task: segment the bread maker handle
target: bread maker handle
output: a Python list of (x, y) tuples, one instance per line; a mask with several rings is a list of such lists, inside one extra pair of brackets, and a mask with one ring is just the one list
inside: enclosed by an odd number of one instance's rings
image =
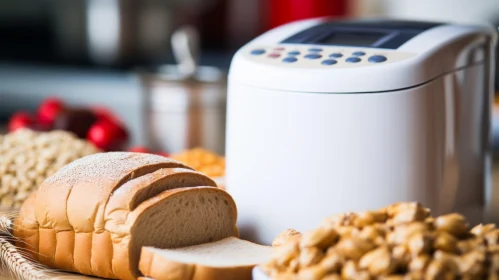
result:
[(455, 76), (451, 79), (444, 79), (445, 84), (446, 83), (444, 95), (444, 130), (443, 153), (444, 157), (443, 168), (443, 178), (440, 190), (438, 205), (438, 209), (440, 213), (447, 213), (453, 210), (456, 203), (459, 180), (459, 162), (456, 148), (457, 144), (457, 124), (456, 107), (460, 88)]

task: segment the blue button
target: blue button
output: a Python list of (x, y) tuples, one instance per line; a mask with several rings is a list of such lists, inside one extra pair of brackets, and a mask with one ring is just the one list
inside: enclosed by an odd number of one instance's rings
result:
[(317, 54), (308, 54), (304, 56), (305, 58), (310, 59), (317, 59), (322, 57), (321, 55)]
[(266, 52), (264, 51), (266, 50), (260, 49), (254, 49), (256, 50), (252, 50), (251, 53), (253, 55), (260, 55)]
[(352, 63), (356, 63), (361, 61), (361, 59), (357, 57), (350, 57), (346, 59), (346, 62)]
[(380, 55), (374, 55), (368, 58), (369, 63), (370, 62), (375, 63), (380, 63), (385, 61), (388, 59), (384, 56)]
[(325, 65), (333, 65), (337, 63), (337, 61), (333, 59), (329, 59), (322, 61), (321, 65), (322, 64)]
[(361, 56), (365, 55), (365, 52), (359, 51), (355, 51), (357, 52), (353, 52), (352, 55), (357, 56)]
[(343, 54), (339, 53), (332, 53), (329, 57), (339, 58), (343, 56)]
[(294, 57), (288, 57), (282, 60), (282, 61), (286, 63), (292, 63), (297, 61), (298, 60)]
[(300, 54), (300, 52), (298, 51), (291, 51), (287, 53), (289, 54), (287, 55), (295, 56)]
[(308, 50), (308, 51), (313, 52), (320, 52), (323, 50), (320, 48), (311, 48), (309, 49)]

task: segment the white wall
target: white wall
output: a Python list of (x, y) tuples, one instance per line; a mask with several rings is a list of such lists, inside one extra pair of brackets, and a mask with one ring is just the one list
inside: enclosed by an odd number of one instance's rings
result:
[(387, 16), (397, 18), (443, 21), (471, 23), (494, 23), (499, 24), (499, 0), (354, 0), (354, 13), (358, 16), (365, 16), (369, 17), (376, 16)]

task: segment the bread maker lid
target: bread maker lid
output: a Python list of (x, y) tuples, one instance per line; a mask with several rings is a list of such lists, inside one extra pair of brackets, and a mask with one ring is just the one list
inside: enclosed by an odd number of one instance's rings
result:
[(426, 83), (447, 73), (486, 61), (497, 39), (495, 30), (490, 26), (480, 26), (389, 20), (331, 21), (327, 17), (290, 23), (269, 31), (256, 38), (241, 48), (233, 57), (229, 73), (229, 83), (238, 83), (250, 86), (275, 90), (317, 93), (370, 93), (392, 91), (413, 87)]

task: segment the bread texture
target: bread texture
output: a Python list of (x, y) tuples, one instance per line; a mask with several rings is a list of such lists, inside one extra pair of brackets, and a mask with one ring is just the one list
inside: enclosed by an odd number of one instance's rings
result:
[[(232, 236), (237, 236), (235, 225), (237, 214), (235, 203), (225, 191), (217, 188), (213, 180), (181, 163), (164, 157), (143, 153), (111, 152), (92, 155), (77, 160), (66, 166), (44, 181), (36, 193), (30, 196), (22, 206), (19, 217), (15, 222), (14, 233), (20, 240), (17, 245), (31, 251), (30, 257), (49, 267), (107, 278), (135, 279), (139, 276), (138, 265), (140, 250), (143, 245), (164, 248), (171, 248), (199, 244)], [(209, 199), (213, 204), (206, 203)]]
[(230, 237), (215, 242), (175, 249), (159, 249), (151, 247), (143, 247), (140, 260), (139, 267), (140, 271), (146, 276), (159, 280), (229, 280), (233, 279), (244, 280), (252, 280), (251, 272), (254, 266), (267, 262), (272, 254), (273, 247), (260, 245), (246, 241), (234, 237)]

